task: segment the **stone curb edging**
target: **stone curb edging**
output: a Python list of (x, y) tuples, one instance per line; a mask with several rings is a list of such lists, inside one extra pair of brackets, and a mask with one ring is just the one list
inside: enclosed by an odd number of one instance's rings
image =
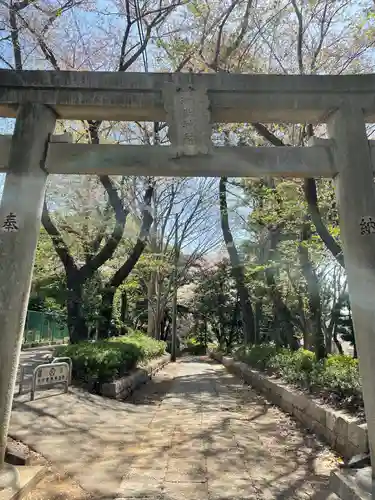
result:
[(335, 450), (345, 459), (349, 459), (355, 455), (368, 453), (368, 446), (367, 423), (359, 423), (356, 418), (350, 416), (343, 412), (323, 406), (282, 382), (275, 380), (241, 362), (236, 361), (230, 357), (226, 357), (221, 353), (207, 352), (211, 358), (222, 363), (230, 371), (241, 377), (247, 383), (262, 393), (273, 403), (294, 417), (308, 428), (324, 439)]
[(332, 471), (330, 476), (329, 485), (331, 490), (335, 492), (338, 496), (340, 500), (371, 500), (371, 494), (367, 493), (360, 488), (356, 479), (356, 474), (358, 471), (358, 469), (346, 469), (344, 470), (340, 470)]
[(129, 396), (132, 392), (144, 383), (151, 379), (154, 374), (165, 366), (170, 360), (170, 355), (168, 354), (151, 361), (145, 366), (139, 368), (130, 375), (111, 382), (105, 383), (100, 386), (100, 395), (114, 399), (124, 399)]

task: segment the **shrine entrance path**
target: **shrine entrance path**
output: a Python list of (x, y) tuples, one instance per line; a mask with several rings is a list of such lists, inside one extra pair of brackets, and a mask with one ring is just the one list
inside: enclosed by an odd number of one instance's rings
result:
[(94, 498), (113, 499), (195, 500), (306, 499), (322, 500), (330, 498), (327, 488), (329, 474), (336, 465), (334, 454), (295, 424), (293, 420), (259, 396), (221, 366), (204, 358), (182, 358), (175, 363), (167, 365), (151, 382), (135, 393), (131, 399), (124, 402), (110, 400), (72, 388), (69, 394), (50, 397), (44, 392), (38, 392), (35, 401), (29, 403), (27, 395), (16, 397), (11, 422), (11, 436), (19, 439), (46, 457), (53, 465), (66, 471)]

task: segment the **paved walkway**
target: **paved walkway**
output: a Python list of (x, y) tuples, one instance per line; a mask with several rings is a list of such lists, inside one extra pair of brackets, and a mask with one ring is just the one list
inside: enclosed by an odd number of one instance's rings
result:
[(81, 486), (96, 498), (115, 499), (194, 500), (329, 499), (326, 487), (330, 470), (335, 467), (335, 456), (313, 438), (300, 430), (288, 416), (266, 402), (219, 365), (206, 360), (185, 358), (169, 365), (127, 402), (109, 400), (74, 389), (68, 394), (49, 397), (47, 393), (40, 392), (34, 402), (29, 402), (27, 396), (17, 396), (12, 414), (11, 435), (20, 439), (74, 476)]

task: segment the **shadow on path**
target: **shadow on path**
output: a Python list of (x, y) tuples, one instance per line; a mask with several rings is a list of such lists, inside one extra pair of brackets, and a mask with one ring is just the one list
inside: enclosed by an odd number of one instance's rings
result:
[(20, 439), (77, 479), (83, 488), (97, 498), (180, 500), (311, 499), (316, 500), (326, 498), (327, 479), (331, 469), (335, 466), (335, 457), (311, 435), (306, 434), (292, 419), (270, 404), (235, 377), (227, 373), (223, 367), (204, 358), (183, 358), (176, 363), (167, 365), (155, 378), (125, 401), (114, 401), (73, 388), (69, 394), (29, 402), (22, 396), (16, 399), (12, 415), (11, 434)]

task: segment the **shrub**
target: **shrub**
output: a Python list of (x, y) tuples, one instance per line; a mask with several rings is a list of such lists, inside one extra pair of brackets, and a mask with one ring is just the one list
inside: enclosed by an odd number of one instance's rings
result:
[(55, 351), (55, 356), (67, 356), (72, 359), (73, 367), (73, 376), (74, 380), (86, 383), (102, 383), (111, 381), (124, 375), (136, 367), (137, 364), (141, 362), (163, 354), (165, 350), (165, 343), (140, 334), (136, 333), (126, 337), (117, 337), (112, 339), (95, 342), (83, 342), (66, 346), (58, 346)]
[(165, 342), (156, 340), (138, 331), (133, 331), (130, 335), (110, 338), (109, 342), (125, 344), (131, 344), (137, 346), (141, 351), (141, 360), (146, 360), (163, 355), (165, 352), (166, 344)]
[(325, 369), (323, 373), (323, 379), (320, 384), (326, 386), (339, 398), (343, 398), (355, 406), (362, 406), (363, 404), (362, 393), (358, 367), (358, 360), (350, 357), (349, 356), (337, 355), (328, 358), (325, 363)]
[(260, 370), (266, 370), (269, 366), (270, 360), (274, 358), (278, 352), (276, 346), (270, 344), (266, 345), (256, 345), (252, 347), (242, 347), (237, 350), (235, 356), (238, 359)]
[(197, 338), (193, 337), (192, 337), (187, 340), (186, 345), (186, 351), (191, 354), (194, 355), (201, 355), (206, 353), (206, 349), (205, 345), (200, 342)]
[(345, 355), (330, 355), (325, 361), (316, 361), (315, 354), (307, 350), (302, 349), (295, 351), (277, 348), (274, 344), (260, 345), (240, 349), (235, 352), (235, 358), (244, 362), (255, 368), (275, 375), (292, 384), (317, 394), (341, 407), (345, 407), (351, 411), (356, 411), (363, 408), (363, 401), (357, 360)]

